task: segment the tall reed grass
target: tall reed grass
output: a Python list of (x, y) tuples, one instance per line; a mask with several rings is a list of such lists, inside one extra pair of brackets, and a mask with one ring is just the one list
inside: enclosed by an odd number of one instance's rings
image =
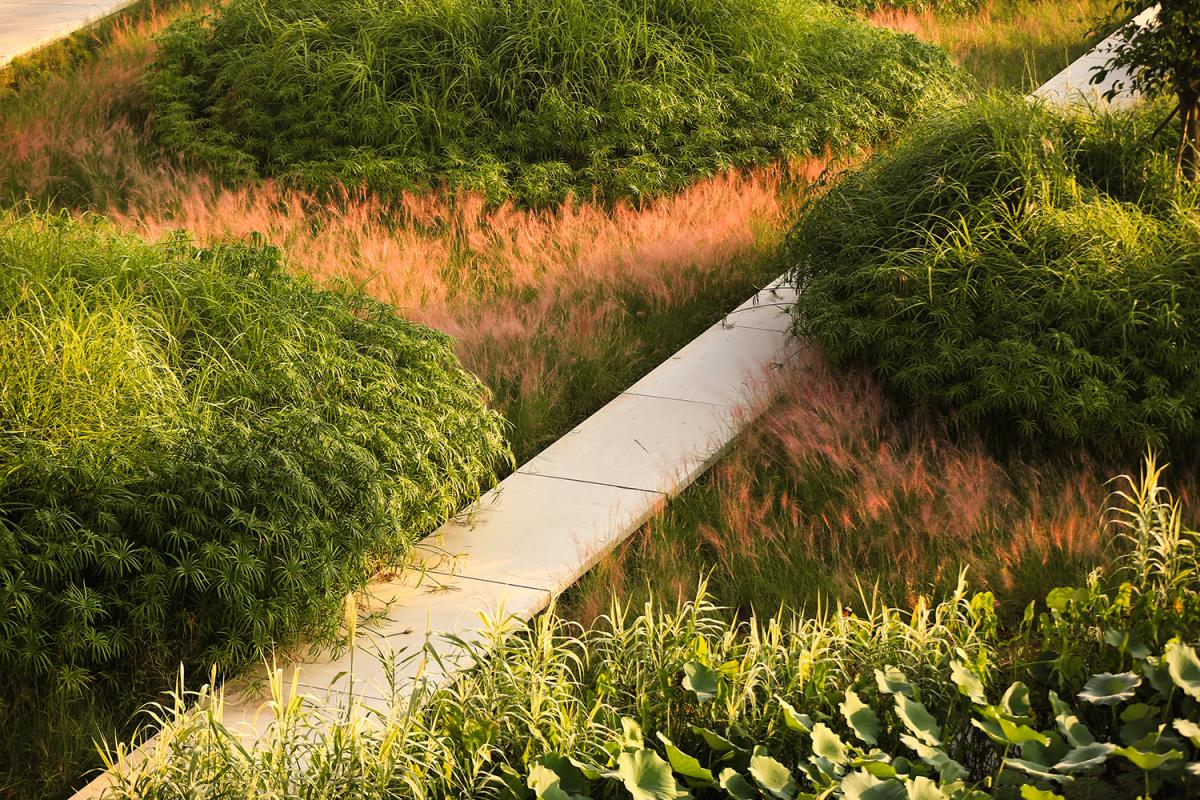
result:
[(826, 158), (747, 173), (727, 172), (642, 206), (571, 203), (541, 212), (488, 204), (482, 196), (411, 194), (390, 202), (359, 192), (331, 200), (269, 184), (232, 191), (198, 181), (179, 194), (164, 190), (157, 203), (143, 202), (135, 213), (112, 213), (117, 225), (153, 240), (183, 228), (205, 241), (245, 240), (257, 233), (278, 244), (293, 265), (323, 281), (352, 284), (398, 307), (405, 316), (451, 334), (462, 363), (491, 387), (495, 404), (512, 423), (511, 438), (519, 458), (529, 457), (693, 337), (772, 276), (771, 254), (800, 196), (826, 170)]
[[(1153, 462), (1116, 502), (1115, 514), (1140, 534), (1110, 541), (1120, 552), (1082, 585), (1059, 587), (1031, 606), (1020, 625), (1005, 630), (994, 615), (995, 595), (969, 592), (962, 577), (942, 599), (896, 610), (868, 591), (860, 614), (825, 605), (809, 618), (786, 611), (734, 620), (711, 599), (703, 582), (689, 603), (630, 606), (617, 599), (587, 627), (566, 620), (552, 608), (517, 636), (502, 619), (484, 643), (443, 642), (428, 648), (464, 647), (474, 667), (437, 691), (423, 684), (398, 690), (384, 708), (292, 696), (276, 674), (264, 711), (271, 717), (265, 737), (249, 743), (221, 724), (222, 697), (210, 689), (150, 711), (163, 730), (160, 746), (143, 762), (117, 764), (114, 799), (337, 797), (355, 800), (468, 797), (591, 797), (654, 800), (687, 796), (762, 798), (800, 797), (809, 786), (860, 798), (862, 786), (883, 788), (865, 797), (1007, 798), (1011, 787), (1054, 781), (1093, 796), (1129, 796), (1133, 787), (1159, 787), (1172, 797), (1192, 786), (1182, 766), (1191, 747), (1171, 729), (1193, 739), (1196, 703), (1178, 696), (1200, 693), (1200, 661), (1192, 647), (1200, 618), (1177, 613), (1200, 604), (1195, 584), (1172, 582), (1172, 577), (1197, 570), (1196, 531), (1175, 529), (1171, 502)], [(1104, 770), (1079, 771), (1080, 745), (1094, 767), (1113, 756)], [(920, 791), (903, 792), (902, 780)], [(1175, 549), (1168, 561), (1155, 555)]]
[[(1079, 581), (1105, 558), (1100, 518), (1107, 475), (1119, 468), (1087, 457), (1065, 455), (1049, 460), (998, 454), (976, 436), (930, 414), (901, 410), (866, 371), (833, 368), (817, 348), (808, 348), (766, 386), (775, 403), (712, 470), (625, 544), (606, 557), (565, 596), (562, 611), (586, 622), (605, 611), (611, 592), (628, 599), (649, 597), (670, 604), (691, 597), (697, 574), (705, 575), (713, 592), (738, 613), (767, 612), (780, 607), (815, 610), (823, 600), (859, 609), (863, 594), (875, 592), (886, 602), (911, 608), (953, 587), (965, 566), (973, 584), (1002, 598), (1001, 617), (1011, 623), (1029, 603), (1063, 582)], [(1178, 481), (1182, 498), (1195, 497), (1196, 483), (1185, 476)]]

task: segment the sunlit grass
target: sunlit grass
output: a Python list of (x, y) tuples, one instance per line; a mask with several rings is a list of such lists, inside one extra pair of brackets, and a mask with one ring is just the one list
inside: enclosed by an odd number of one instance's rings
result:
[(1104, 28), (1112, 3), (1107, 0), (990, 0), (978, 12), (960, 15), (935, 12), (883, 9), (870, 12), (869, 18), (877, 24), (909, 33), (940, 45), (986, 89), (1011, 89), (1027, 92), (1040, 85), (1093, 46), (1098, 39), (1096, 32)]
[[(832, 369), (816, 349), (807, 349), (783, 372), (769, 382), (778, 399), (703, 480), (686, 491), (628, 542), (606, 557), (568, 593), (563, 609), (584, 622), (603, 612), (612, 593), (634, 602), (648, 596), (669, 603), (692, 596), (697, 575), (707, 575), (711, 590), (741, 614), (784, 607), (813, 611), (826, 601), (857, 608), (861, 589), (877, 587), (885, 602), (910, 607), (953, 587), (963, 566), (977, 588), (996, 591), (1009, 621), (1052, 587), (1082, 579), (1103, 556), (1100, 516), (1110, 467), (1082, 457), (1031, 459), (995, 454), (976, 437), (926, 413), (903, 411), (887, 399), (878, 383), (862, 372)], [(1181, 497), (1194, 496), (1194, 483), (1177, 475)]]

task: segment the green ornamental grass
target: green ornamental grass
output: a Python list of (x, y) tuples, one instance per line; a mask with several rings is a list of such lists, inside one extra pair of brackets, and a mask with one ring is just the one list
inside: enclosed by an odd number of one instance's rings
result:
[(837, 361), (866, 364), (904, 401), (946, 408), (1005, 442), (1024, 442), (1040, 447), (1078, 444), (1112, 456), (1136, 453), (1148, 444), (1179, 449), (1200, 442), (1200, 279), (1200, 206), (1195, 188), (1174, 182), (1170, 131), (1154, 131), (1162, 110), (1154, 107), (1116, 114), (1063, 114), (1017, 97), (992, 97), (935, 116), (813, 204), (792, 232), (787, 255), (804, 288), (797, 309), (797, 331), (820, 342)]
[(875, 27), (844, 11), (812, 0), (442, 0), (232, 0), (210, 15), (182, 20), (163, 35), (149, 82), (155, 134), (168, 150), (185, 154), (232, 178), (275, 175), (306, 186), (365, 185), (385, 193), (442, 184), (534, 205), (558, 203), (567, 197), (637, 198), (674, 189), (699, 176), (874, 139), (895, 130), (921, 97), (956, 74), (945, 53), (914, 38)]
[(484, 387), (461, 369), (445, 336), (397, 318), (393, 309), (353, 292), (324, 291), (283, 271), (276, 250), (263, 246), (196, 247), (182, 238), (150, 246), (92, 219), (8, 216), (0, 220), (0, 633), (0, 707), (127, 691), (132, 678), (159, 682), (183, 663), (234, 668), (299, 635), (323, 636), (335, 631), (344, 596), (380, 566), (404, 558), (413, 540), (435, 528), (479, 492), (507, 456), (500, 417), (486, 407)]

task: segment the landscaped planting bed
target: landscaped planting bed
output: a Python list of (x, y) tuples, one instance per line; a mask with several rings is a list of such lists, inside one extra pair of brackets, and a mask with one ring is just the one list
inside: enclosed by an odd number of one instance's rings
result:
[(274, 248), (233, 245), (199, 249), (182, 238), (155, 246), (116, 232), (100, 220), (7, 216), (0, 223), (0, 416), (4, 421), (0, 508), (0, 704), (11, 719), (159, 686), (184, 665), (236, 669), (277, 644), (331, 634), (346, 595), (379, 568), (403, 563), (411, 545), (484, 489), (508, 458), (501, 417), (486, 407), (487, 389), (461, 369), (445, 335), (399, 319), (392, 308), (357, 293), (325, 291), (285, 273)]
[[(345, 597), (507, 467), (509, 453), (528, 459), (778, 273), (777, 246), (834, 153), (860, 159), (919, 112), (928, 117), (964, 84), (944, 52), (823, 3), (768, 0), (583, 4), (566, 2), (234, 3), (147, 12), (140, 22), (115, 26), (106, 44), (46, 71), (26, 70), (0, 103), (0, 191), (9, 202), (65, 214), (6, 216), (0, 234), (5, 340), (0, 538), (1, 727), (24, 732), (0, 746), (0, 795), (58, 797), (92, 763), (94, 735), (125, 737), (133, 707), (165, 687), (182, 658), (192, 687), (214, 661), (227, 672), (298, 636), (333, 637)], [(852, 685), (876, 708), (890, 749), (906, 724), (862, 681), (889, 663), (910, 671), (913, 698), (963, 724), (969, 709), (945, 674), (974, 675), (992, 688), (1022, 672), (1017, 658), (1051, 623), (1011, 647), (1013, 604), (1042, 597), (1050, 579), (1103, 564), (1096, 529), (1080, 521), (1095, 506), (1107, 461), (1067, 458), (1065, 476), (1040, 477), (1045, 461), (995, 458), (986, 442), (883, 400), (871, 378), (834, 374), (816, 359), (828, 397), (792, 393), (763, 431), (685, 504), (670, 570), (648, 558), (620, 584), (610, 562), (577, 594), (569, 611), (589, 618), (616, 587), (640, 599), (640, 576), (654, 570), (672, 609), (713, 556), (712, 584), (733, 612), (698, 605), (602, 622), (586, 634), (555, 614), (452, 688), (382, 722), (351, 714), (345, 726), (305, 716), (251, 756), (194, 715), (126, 794), (133, 796), (349, 796), (673, 796), (688, 777), (700, 795), (716, 789), (655, 732), (695, 749), (698, 735), (747, 786), (787, 795), (783, 769), (817, 787), (842, 775), (798, 771), (814, 746), (778, 694), (824, 723)], [(847, 436), (810, 407), (830, 399), (878, 398)], [(953, 591), (962, 562), (1007, 600), (997, 613), (982, 599), (927, 600)], [(840, 596), (859, 580), (885, 579), (850, 618), (817, 606), (826, 591)], [(989, 14), (944, 3), (920, 19), (977, 21)], [(783, 602), (779, 625), (756, 629), (734, 619)], [(961, 498), (950, 487), (979, 465), (992, 478)], [(863, 546), (860, 528), (909, 546)], [(1157, 620), (1150, 644), (1162, 653), (1170, 625)], [(983, 715), (1025, 717), (1011, 699)], [(621, 677), (617, 661), (655, 667)], [(885, 605), (919, 610), (910, 624)], [(681, 770), (671, 779), (650, 747)], [(1078, 664), (1057, 685), (1082, 683)], [(639, 707), (657, 692), (660, 710)]]
[(1196, 534), (1176, 528), (1178, 513), (1151, 463), (1140, 477), (1121, 486), (1126, 496), (1112, 512), (1114, 557), (1083, 584), (1054, 589), (1012, 633), (999, 626), (992, 593), (971, 594), (965, 580), (944, 598), (896, 610), (877, 600), (861, 616), (833, 608), (805, 617), (786, 612), (734, 622), (706, 596), (684, 605), (614, 606), (587, 629), (549, 612), (523, 637), (500, 637), (475, 651), (479, 664), (446, 690), (397, 697), (391, 712), (377, 715), (354, 709), (280, 704), (272, 734), (246, 749), (222, 726), (209, 724), (214, 698), (201, 692), (196, 710), (170, 709), (159, 755), (123, 776), (114, 795), (121, 800), (191, 797), (237, 798), (307, 795), (364, 798), (450, 797), (668, 799), (686, 797), (777, 798), (1055, 798), (1060, 790), (1087, 797), (1184, 796), (1196, 786), (1189, 764), (1200, 746), (1200, 658), (1184, 641), (1196, 641), (1200, 602), (1194, 581)]

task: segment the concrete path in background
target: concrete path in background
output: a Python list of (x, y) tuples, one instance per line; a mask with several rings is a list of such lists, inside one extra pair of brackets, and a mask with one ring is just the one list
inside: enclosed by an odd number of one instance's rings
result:
[(92, 2), (61, 0), (55, 3), (42, 0), (0, 0), (0, 67), (7, 65), (15, 58), (32, 52), (110, 15), (132, 4), (135, 0), (96, 0)]
[[(1096, 47), (1073, 62), (1032, 93), (1030, 97), (1040, 98), (1054, 104), (1065, 105), (1089, 104), (1098, 106), (1106, 104), (1119, 107), (1132, 103), (1137, 98), (1128, 89), (1130, 73), (1125, 69), (1112, 71), (1103, 83), (1094, 86), (1090, 82), (1095, 68), (1103, 66), (1110, 59), (1113, 50), (1119, 40), (1115, 33), (1102, 41)], [(1129, 24), (1143, 26), (1152, 22), (1156, 17), (1158, 8), (1156, 4), (1135, 17)], [(1104, 100), (1104, 93), (1119, 82), (1125, 88), (1110, 101)]]

